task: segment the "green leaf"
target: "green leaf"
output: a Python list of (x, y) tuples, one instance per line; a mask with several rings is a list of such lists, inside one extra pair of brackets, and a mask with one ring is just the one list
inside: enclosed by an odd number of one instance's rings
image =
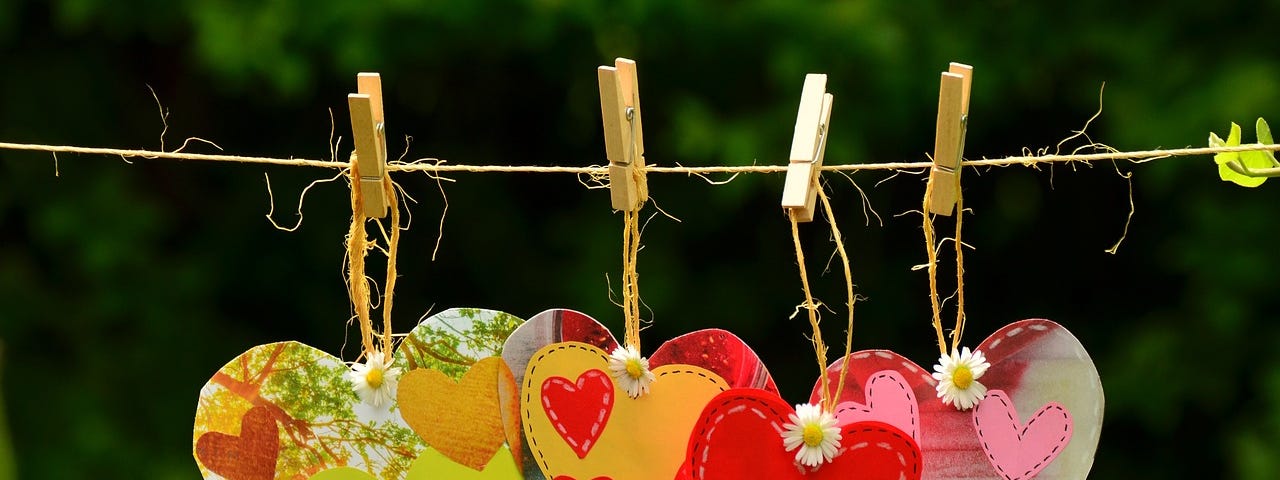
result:
[(1265, 145), (1275, 144), (1268, 125), (1264, 118), (1259, 117), (1256, 123), (1256, 129), (1258, 142)]
[[(1273, 159), (1268, 152), (1226, 152), (1215, 154), (1214, 161), (1218, 165), (1219, 175), (1222, 180), (1232, 182), (1238, 185), (1251, 188), (1259, 186), (1267, 179), (1264, 177), (1256, 177), (1240, 174), (1230, 168), (1228, 164), (1236, 161), (1247, 169), (1269, 168), (1273, 166)], [(1209, 141), (1211, 147), (1228, 146), (1239, 146), (1241, 142), (1241, 129), (1239, 125), (1233, 122), (1227, 139), (1224, 143), (1216, 134), (1211, 133)], [(1265, 134), (1270, 138), (1270, 133), (1264, 121), (1259, 121), (1259, 135)]]

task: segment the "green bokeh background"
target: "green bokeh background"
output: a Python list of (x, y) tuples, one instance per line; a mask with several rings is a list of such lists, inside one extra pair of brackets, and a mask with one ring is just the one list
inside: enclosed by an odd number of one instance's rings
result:
[[(966, 156), (999, 157), (1058, 143), (1094, 113), (1105, 81), (1104, 114), (1088, 129), (1093, 139), (1123, 150), (1205, 145), (1208, 131), (1280, 114), (1280, 61), (1274, 27), (1280, 1), (1200, 2), (863, 1), (859, 2), (562, 0), (446, 1), (0, 0), (0, 141), (159, 149), (162, 126), (148, 84), (170, 112), (166, 149), (191, 135), (211, 139), (233, 154), (327, 158), (331, 108), (339, 135), (349, 137), (345, 98), (358, 71), (382, 72), (392, 153), (413, 136), (408, 158), (437, 157), (465, 164), (584, 165), (604, 162), (594, 68), (620, 55), (638, 60), (648, 161), (662, 165), (739, 165), (784, 163), (804, 73), (825, 72), (836, 98), (826, 159), (830, 164), (923, 160), (932, 147), (939, 72), (952, 60), (976, 66)], [(3, 394), (18, 478), (198, 478), (189, 434), (199, 388), (219, 366), (254, 345), (291, 338), (351, 358), (357, 332), (344, 326), (350, 310), (341, 273), (349, 194), (341, 182), (321, 184), (307, 195), (301, 229), (279, 232), (263, 217), (270, 208), (263, 173), (270, 173), (278, 220), (290, 225), (300, 189), (332, 172), (307, 169), (63, 155), (0, 151), (0, 337), (4, 342)], [(1275, 210), (1280, 184), (1247, 190), (1218, 180), (1210, 157), (1186, 157), (1131, 166), (1136, 214), (1118, 254), (1103, 253), (1124, 232), (1129, 186), (1109, 164), (965, 171), (967, 266), (969, 346), (1008, 321), (1048, 317), (1067, 326), (1094, 355), (1109, 403), (1092, 478), (1274, 478), (1280, 470), (1280, 363), (1274, 280), (1280, 267)], [(620, 329), (620, 310), (610, 303), (606, 278), (619, 279), (621, 221), (602, 190), (587, 190), (571, 175), (459, 174), (443, 186), (450, 202), (438, 258), (431, 259), (443, 205), (436, 181), (419, 173), (395, 177), (415, 199), (413, 228), (403, 236), (395, 327), (406, 332), (423, 313), (456, 306), (500, 309), (525, 318), (552, 306), (579, 309)], [(731, 329), (760, 351), (789, 401), (801, 401), (816, 375), (803, 321), (787, 318), (802, 298), (786, 221), (778, 207), (782, 175), (744, 175), (722, 187), (679, 175), (652, 175), (654, 201), (681, 222), (658, 216), (647, 225), (640, 261), (641, 290), (655, 324), (642, 335), (647, 345), (705, 326)], [(857, 191), (843, 176), (826, 176), (850, 250), (859, 294), (854, 348), (891, 348), (925, 365), (935, 358), (925, 273), (909, 269), (925, 260), (918, 216), (897, 215), (920, 206), (923, 176), (867, 173), (852, 176), (885, 221), (866, 223)], [(838, 268), (819, 276), (833, 248), (823, 222), (803, 228), (817, 297), (842, 304), (843, 280)], [(828, 340), (842, 338), (841, 311), (824, 322)], [(0, 447), (0, 479), (11, 465)]]

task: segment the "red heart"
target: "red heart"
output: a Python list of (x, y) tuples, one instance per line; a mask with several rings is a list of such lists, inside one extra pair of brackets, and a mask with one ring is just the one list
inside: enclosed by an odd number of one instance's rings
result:
[[(1096, 369), (1080, 342), (1059, 324), (1042, 318), (1015, 322), (999, 329), (978, 346), (991, 366), (979, 381), (991, 392), (1001, 389), (1018, 409), (1033, 412), (1048, 404), (1056, 404), (1071, 414), (1073, 428), (1070, 442), (1043, 466), (1042, 478), (1085, 478), (1091, 466), (1100, 433), (1103, 407), (1102, 389)], [(863, 390), (871, 378), (886, 370), (896, 371), (906, 380), (919, 403), (919, 445), (923, 451), (925, 476), (932, 479), (1000, 478), (996, 463), (983, 448), (974, 424), (973, 411), (960, 411), (952, 406), (943, 405), (937, 397), (930, 371), (891, 351), (869, 350), (850, 354), (845, 389), (835, 396), (838, 402), (868, 402)], [(845, 362), (842, 358), (831, 364), (827, 371), (829, 388), (834, 392), (839, 382)], [(811, 403), (819, 402), (821, 382), (812, 391)], [(1045, 457), (1044, 452), (1033, 459), (1028, 452), (1026, 465), (1033, 465)]]
[(909, 435), (886, 423), (870, 421), (855, 422), (842, 427), (841, 447), (835, 458), (815, 469), (799, 466), (795, 460), (795, 454), (784, 449), (780, 432), (794, 410), (776, 395), (761, 390), (747, 389), (731, 389), (720, 394), (707, 405), (695, 426), (689, 442), (688, 463), (681, 477), (697, 480), (754, 478), (812, 480), (853, 478), (871, 480), (920, 479), (922, 468), (920, 449)]
[(208, 432), (199, 437), (196, 444), (196, 455), (198, 460), (211, 471), (229, 480), (270, 480), (275, 477), (276, 463), (279, 450), (279, 437), (277, 424), (267, 407), (258, 406), (252, 408), (241, 417), (240, 435), (236, 436), (218, 432)]
[(542, 405), (548, 417), (560, 435), (577, 454), (580, 459), (585, 457), (603, 432), (612, 408), (614, 399), (613, 392), (614, 387), (611, 378), (601, 370), (593, 369), (581, 374), (578, 378), (576, 384), (563, 377), (551, 377), (544, 381), (542, 387)]

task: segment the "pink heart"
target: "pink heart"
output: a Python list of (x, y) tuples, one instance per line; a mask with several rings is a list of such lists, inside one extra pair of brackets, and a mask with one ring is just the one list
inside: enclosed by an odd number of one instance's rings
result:
[(1007, 480), (1024, 480), (1035, 476), (1059, 455), (1072, 437), (1072, 421), (1070, 413), (1058, 403), (1050, 403), (1042, 406), (1024, 426), (1020, 424), (1016, 410), (1006, 394), (1000, 390), (991, 390), (973, 411), (973, 423), (984, 451), (999, 474)]
[[(1044, 466), (1040, 476), (1046, 478), (1086, 478), (1089, 472), (1100, 435), (1104, 403), (1102, 387), (1095, 367), (1080, 342), (1059, 324), (1044, 319), (1030, 319), (1012, 323), (996, 331), (978, 346), (992, 365), (979, 381), (990, 390), (1001, 390), (1012, 405), (1021, 411), (1032, 412), (1047, 404), (1055, 403), (1070, 413), (1073, 425), (1070, 441), (1051, 462)], [(936, 395), (935, 384), (929, 370), (891, 351), (868, 350), (852, 353), (849, 358), (845, 386), (836, 396), (838, 402), (870, 403), (866, 390), (871, 379), (887, 369), (897, 372), (909, 385), (918, 403), (919, 443), (923, 453), (925, 479), (940, 480), (1002, 477), (981, 444), (970, 412), (943, 405)], [(841, 358), (828, 367), (829, 388), (835, 393), (845, 363)], [(810, 402), (819, 401), (821, 385), (814, 387)], [(874, 415), (880, 415), (880, 403), (875, 401)], [(925, 365), (933, 365), (935, 358)]]
[(865, 392), (866, 404), (853, 401), (840, 402), (836, 408), (836, 417), (839, 425), (846, 425), (863, 421), (880, 421), (895, 427), (911, 436), (914, 440), (919, 441), (919, 415), (917, 401), (911, 387), (901, 374), (893, 370), (883, 370), (872, 374), (866, 383)]

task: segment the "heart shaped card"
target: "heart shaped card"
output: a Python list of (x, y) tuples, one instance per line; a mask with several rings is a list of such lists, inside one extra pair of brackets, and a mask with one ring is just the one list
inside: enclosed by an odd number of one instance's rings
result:
[[(842, 424), (875, 418), (896, 426), (917, 439), (923, 452), (925, 479), (1002, 478), (1008, 480), (1085, 478), (1090, 470), (1101, 431), (1104, 406), (1103, 390), (1096, 368), (1080, 342), (1061, 325), (1041, 318), (1016, 322), (999, 329), (978, 346), (991, 365), (979, 381), (988, 388), (988, 395), (974, 409), (963, 412), (938, 400), (930, 371), (892, 352), (881, 349), (851, 353), (844, 391), (838, 392), (837, 420)], [(837, 388), (844, 359), (832, 363), (828, 370), (830, 388)], [(818, 400), (821, 386), (815, 386), (811, 401)]]
[[(378, 410), (360, 401), (346, 375), (351, 369), (337, 357), (297, 342), (281, 342), (254, 347), (224, 365), (201, 390), (193, 431), (193, 454), (205, 479), (249, 480), (283, 478), (303, 478), (338, 467), (349, 467), (383, 479), (403, 479), (411, 469), (425, 468), (414, 462), (428, 446), (411, 422), (404, 420), (396, 403)], [(521, 321), (505, 313), (474, 309), (454, 309), (429, 317), (416, 327), (394, 355), (396, 367), (430, 367), (454, 382), (491, 384), (497, 392), (503, 369), (500, 359), (478, 360), (497, 355), (504, 339)], [(499, 409), (487, 417), (483, 431), (489, 448), (497, 437), (503, 445), (519, 427), (505, 420)], [(434, 451), (456, 463), (475, 465), (487, 450), (479, 452), (451, 450), (445, 445)], [(465, 382), (471, 365), (461, 365), (469, 359), (483, 364), (478, 377), (488, 380)], [(512, 455), (501, 456), (495, 447), (485, 460), (502, 459), (515, 465)], [(514, 406), (514, 379), (507, 373), (509, 404)], [(400, 379), (414, 389), (417, 368)], [(470, 423), (455, 427), (461, 431), (475, 426)], [(459, 356), (448, 356), (440, 351), (456, 352)], [(499, 399), (502, 393), (490, 393), (491, 398)], [(500, 399), (488, 405), (501, 405)]]
[(648, 393), (632, 399), (608, 374), (609, 351), (618, 343), (598, 322), (580, 313), (566, 310), (552, 310), (535, 316), (510, 335), (503, 356), (514, 371), (523, 366), (524, 374), (519, 376), (521, 417), (531, 456), (544, 478), (593, 480), (601, 477), (619, 480), (673, 478), (684, 459), (688, 435), (698, 414), (713, 396), (732, 387), (778, 391), (757, 355), (736, 336), (722, 330), (701, 330), (672, 339), (659, 347), (649, 359), (655, 379)]

